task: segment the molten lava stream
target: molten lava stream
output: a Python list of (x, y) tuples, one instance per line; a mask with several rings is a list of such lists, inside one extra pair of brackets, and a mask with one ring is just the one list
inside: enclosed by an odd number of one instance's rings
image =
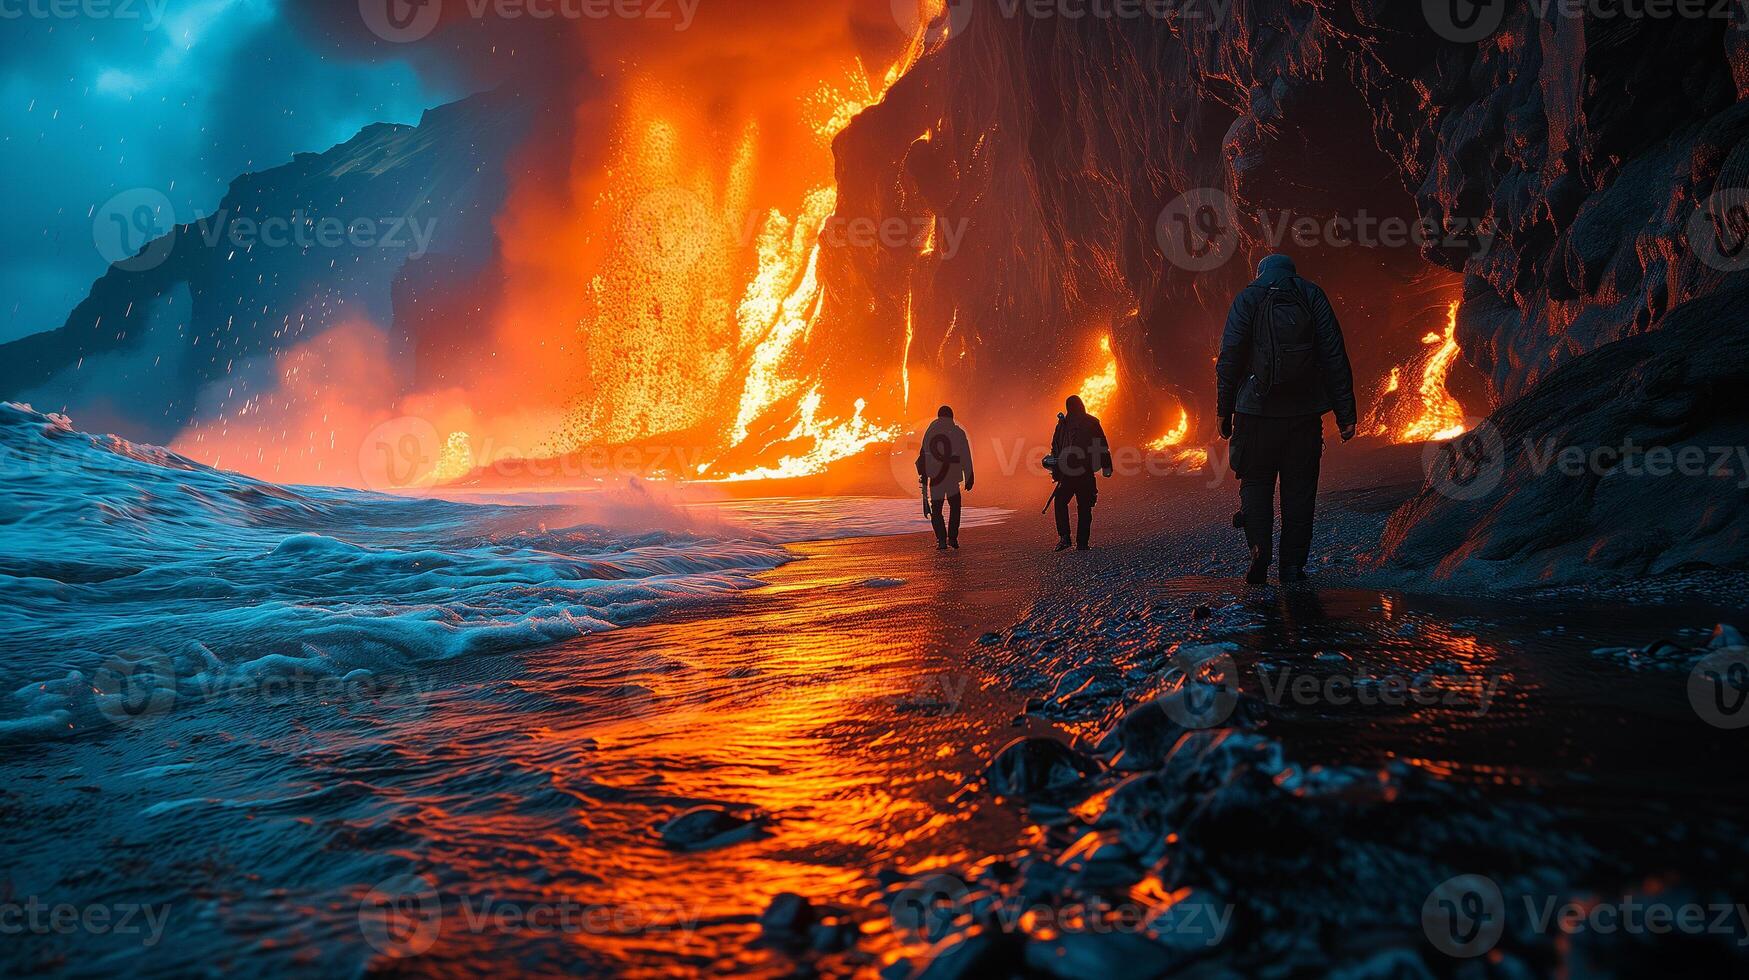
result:
[[(1425, 361), (1420, 382), (1420, 413), (1403, 427), (1392, 440), (1398, 443), (1425, 443), (1462, 436), (1470, 426), (1464, 419), (1464, 407), (1446, 390), (1445, 383), (1460, 352), (1457, 340), (1457, 303), (1446, 309), (1445, 334), (1428, 333), (1421, 342), (1435, 348)], [(1397, 374), (1392, 371), (1392, 380), (1396, 380)]]

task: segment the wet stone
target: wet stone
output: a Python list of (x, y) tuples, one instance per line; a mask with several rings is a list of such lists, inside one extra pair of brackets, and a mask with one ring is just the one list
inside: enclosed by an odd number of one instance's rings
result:
[(783, 892), (774, 897), (759, 919), (762, 932), (769, 938), (792, 941), (802, 936), (816, 922), (816, 911), (807, 899), (795, 893)]
[(992, 792), (1001, 796), (1028, 796), (1061, 792), (1079, 783), (1096, 768), (1090, 761), (1056, 739), (1036, 736), (1017, 739), (1002, 748), (986, 772)]
[(763, 818), (744, 816), (731, 812), (723, 807), (706, 805), (693, 808), (682, 813), (658, 827), (657, 832), (665, 845), (679, 850), (701, 850), (714, 848), (750, 839), (757, 835), (763, 824)]

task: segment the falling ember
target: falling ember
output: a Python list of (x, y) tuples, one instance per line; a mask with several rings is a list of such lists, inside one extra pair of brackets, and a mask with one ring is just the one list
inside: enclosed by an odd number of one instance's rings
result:
[(1114, 401), (1118, 383), (1118, 367), (1116, 359), (1112, 352), (1110, 335), (1105, 335), (1100, 338), (1100, 350), (1105, 362), (1100, 371), (1090, 376), (1081, 383), (1078, 392), (1088, 412), (1096, 416), (1104, 414)]
[[(1422, 341), (1429, 346), (1438, 345), (1425, 362), (1419, 389), (1420, 412), (1394, 438), (1401, 443), (1447, 440), (1463, 434), (1467, 428), (1461, 404), (1448, 393), (1446, 385), (1450, 369), (1461, 351), (1455, 337), (1459, 303), (1453, 302), (1449, 308), (1446, 328), (1443, 334), (1429, 333)], [(1394, 370), (1392, 380), (1393, 386), (1400, 384), (1400, 378)]]

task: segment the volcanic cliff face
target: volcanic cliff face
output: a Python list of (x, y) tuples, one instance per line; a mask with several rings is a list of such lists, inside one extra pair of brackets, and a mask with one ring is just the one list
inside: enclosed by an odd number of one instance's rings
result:
[[(1117, 359), (1116, 400), (1103, 414), (1120, 443), (1147, 443), (1187, 413), (1193, 444), (1212, 432), (1212, 360), (1229, 301), (1263, 253), (1286, 250), (1334, 299), (1368, 400), (1403, 397), (1380, 389), (1460, 299), (1455, 333), (1468, 365), (1453, 386), (1468, 415), (1503, 412), (1460, 449), (1462, 480), (1445, 471), (1394, 522), (1379, 560), (1414, 573), (1542, 581), (1746, 558), (1731, 528), (1743, 495), (1717, 477), (1661, 490), (1617, 470), (1579, 481), (1547, 465), (1546, 443), (1682, 445), (1730, 435), (1734, 410), (1712, 395), (1672, 395), (1673, 378), (1714, 390), (1732, 376), (1740, 313), (1719, 298), (1743, 287), (1742, 214), (1715, 195), (1749, 187), (1742, 86), (1749, 84), (1749, 41), (1709, 6), (1707, 17), (1583, 18), (1503, 0), (1498, 29), (1468, 43), (1443, 38), (1426, 20), (1427, 5), (1396, 0), (1270, 0), (1140, 5), (1141, 16), (1065, 16), (1012, 0), (953, 0), (925, 55), (835, 138), (837, 218), (935, 229), (902, 242), (819, 249), (820, 319), (802, 332), (800, 374), (820, 383), (838, 418), (865, 392), (876, 415), (951, 400), (990, 419), (1010, 410), (1043, 413), (1083, 376), (1105, 337)], [(420, 127), (373, 126), (342, 147), (239, 180), (218, 211), (237, 217), (439, 218), (429, 242), (382, 248), (239, 248), (186, 224), (147, 249), (162, 249), (149, 269), (112, 269), (60, 329), (0, 350), (0, 392), (135, 438), (165, 442), (190, 424), (231, 417), (274, 381), (248, 369), (357, 316), (389, 332), (391, 389), (452, 387), (466, 366), (501, 364), (477, 323), (503, 272), (504, 173), (530, 127), (520, 99), (505, 92), (432, 111)], [(1651, 529), (1626, 546), (1611, 523), (1656, 495)], [(1723, 324), (1674, 330), (1701, 300)], [(1389, 222), (1422, 234), (1381, 234)]]
[(505, 156), (518, 144), (528, 118), (509, 94), (491, 93), (428, 112), (418, 127), (378, 124), (322, 154), (300, 154), (287, 165), (238, 177), (212, 214), (184, 223), (159, 220), (164, 233), (112, 267), (59, 328), (0, 346), (0, 394), (47, 411), (67, 412), (91, 429), (166, 445), (192, 422), (222, 419), (276, 393), (275, 357), (342, 324), (366, 324), (385, 333), (389, 356), (372, 363), (372, 372), (391, 366), (399, 375), (368, 379), (386, 390), (407, 386), (420, 371), (418, 354), (442, 340), (416, 321), (420, 303), (441, 302), (446, 285), (471, 277), (492, 259), (493, 223), (504, 195)]
[[(1738, 287), (1732, 217), (1701, 208), (1717, 190), (1747, 186), (1744, 36), (1718, 17), (1596, 20), (1509, 3), (1497, 31), (1471, 44), (1442, 39), (1415, 3), (1254, 0), (1199, 19), (1187, 4), (1167, 18), (1032, 17), (995, 2), (953, 7), (955, 33), (840, 139), (840, 189), (847, 207), (921, 210), (969, 226), (959, 252), (852, 268), (876, 306), (915, 306), (916, 354), (942, 374), (969, 366), (985, 386), (1026, 388), (1060, 380), (1062, 363), (1093, 333), (1110, 329), (1124, 379), (1123, 427), (1158, 425), (1157, 393), (1179, 396), (1206, 428), (1219, 321), (1257, 256), (1287, 250), (1336, 300), (1360, 376), (1376, 378), (1415, 344), (1428, 306), (1462, 298), (1456, 337), (1486, 386), (1465, 399), (1472, 415), (1524, 398), (1571, 361), (1571, 379), (1644, 369), (1670, 384), (1682, 346), (1741, 337), (1741, 327), (1647, 339), (1583, 368), (1587, 356), (1623, 339), (1661, 332), (1682, 306)], [(1526, 436), (1618, 445), (1631, 434), (1674, 442), (1730, 426), (1717, 399), (1658, 397), (1641, 380), (1608, 397), (1541, 397), (1535, 404), (1546, 425), (1516, 414), (1494, 486), (1437, 480), (1397, 517), (1381, 558), (1388, 565), (1464, 578), (1501, 559), (1528, 580), (1562, 580), (1604, 567), (1635, 572), (1711, 557), (1727, 564), (1744, 559), (1741, 543), (1709, 537), (1736, 516), (1741, 497), (1716, 480), (1670, 498), (1632, 547), (1604, 546), (1620, 508), (1592, 504), (1596, 479), (1579, 484), (1521, 457)], [(1424, 219), (1430, 233), (1411, 243), (1281, 239), (1282, 218)], [(1207, 237), (1238, 233), (1228, 261), (1201, 262), (1169, 224), (1187, 192), (1226, 211)], [(1513, 502), (1524, 495), (1572, 496), (1555, 511)], [(1655, 486), (1616, 483), (1611, 498), (1650, 499)], [(1729, 365), (1714, 362), (1690, 381), (1711, 385)], [(1742, 316), (1715, 302), (1712, 316)]]

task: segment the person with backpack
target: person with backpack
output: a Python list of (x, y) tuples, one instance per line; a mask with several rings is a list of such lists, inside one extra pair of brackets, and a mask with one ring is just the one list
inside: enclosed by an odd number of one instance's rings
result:
[(1048, 468), (1057, 484), (1052, 500), (1059, 539), (1056, 550), (1060, 552), (1071, 548), (1069, 509), (1071, 499), (1075, 500), (1078, 508), (1074, 546), (1081, 551), (1089, 550), (1093, 511), (1098, 495), (1096, 474), (1101, 473), (1108, 479), (1113, 476), (1113, 461), (1108, 441), (1098, 418), (1090, 414), (1078, 394), (1066, 398), (1066, 411), (1058, 416), (1058, 422), (1053, 434)]
[[(954, 420), (953, 408), (944, 405), (925, 432), (916, 462), (917, 471), (930, 505), (929, 511), (939, 550), (958, 549), (962, 507), (961, 485), (966, 492), (973, 489), (974, 473), (967, 434)], [(944, 515), (944, 503), (948, 513)]]
[(1251, 560), (1246, 582), (1263, 585), (1270, 565), (1275, 489), (1279, 479), (1282, 511), (1279, 580), (1283, 583), (1303, 582), (1310, 549), (1323, 445), (1323, 416), (1333, 411), (1344, 443), (1355, 437), (1358, 419), (1352, 372), (1338, 320), (1324, 291), (1298, 275), (1291, 257), (1274, 253), (1261, 261), (1256, 280), (1239, 293), (1228, 316), (1217, 363), (1217, 408), (1221, 437), (1231, 441), (1230, 467), (1241, 482), (1241, 513), (1234, 521), (1245, 529)]

